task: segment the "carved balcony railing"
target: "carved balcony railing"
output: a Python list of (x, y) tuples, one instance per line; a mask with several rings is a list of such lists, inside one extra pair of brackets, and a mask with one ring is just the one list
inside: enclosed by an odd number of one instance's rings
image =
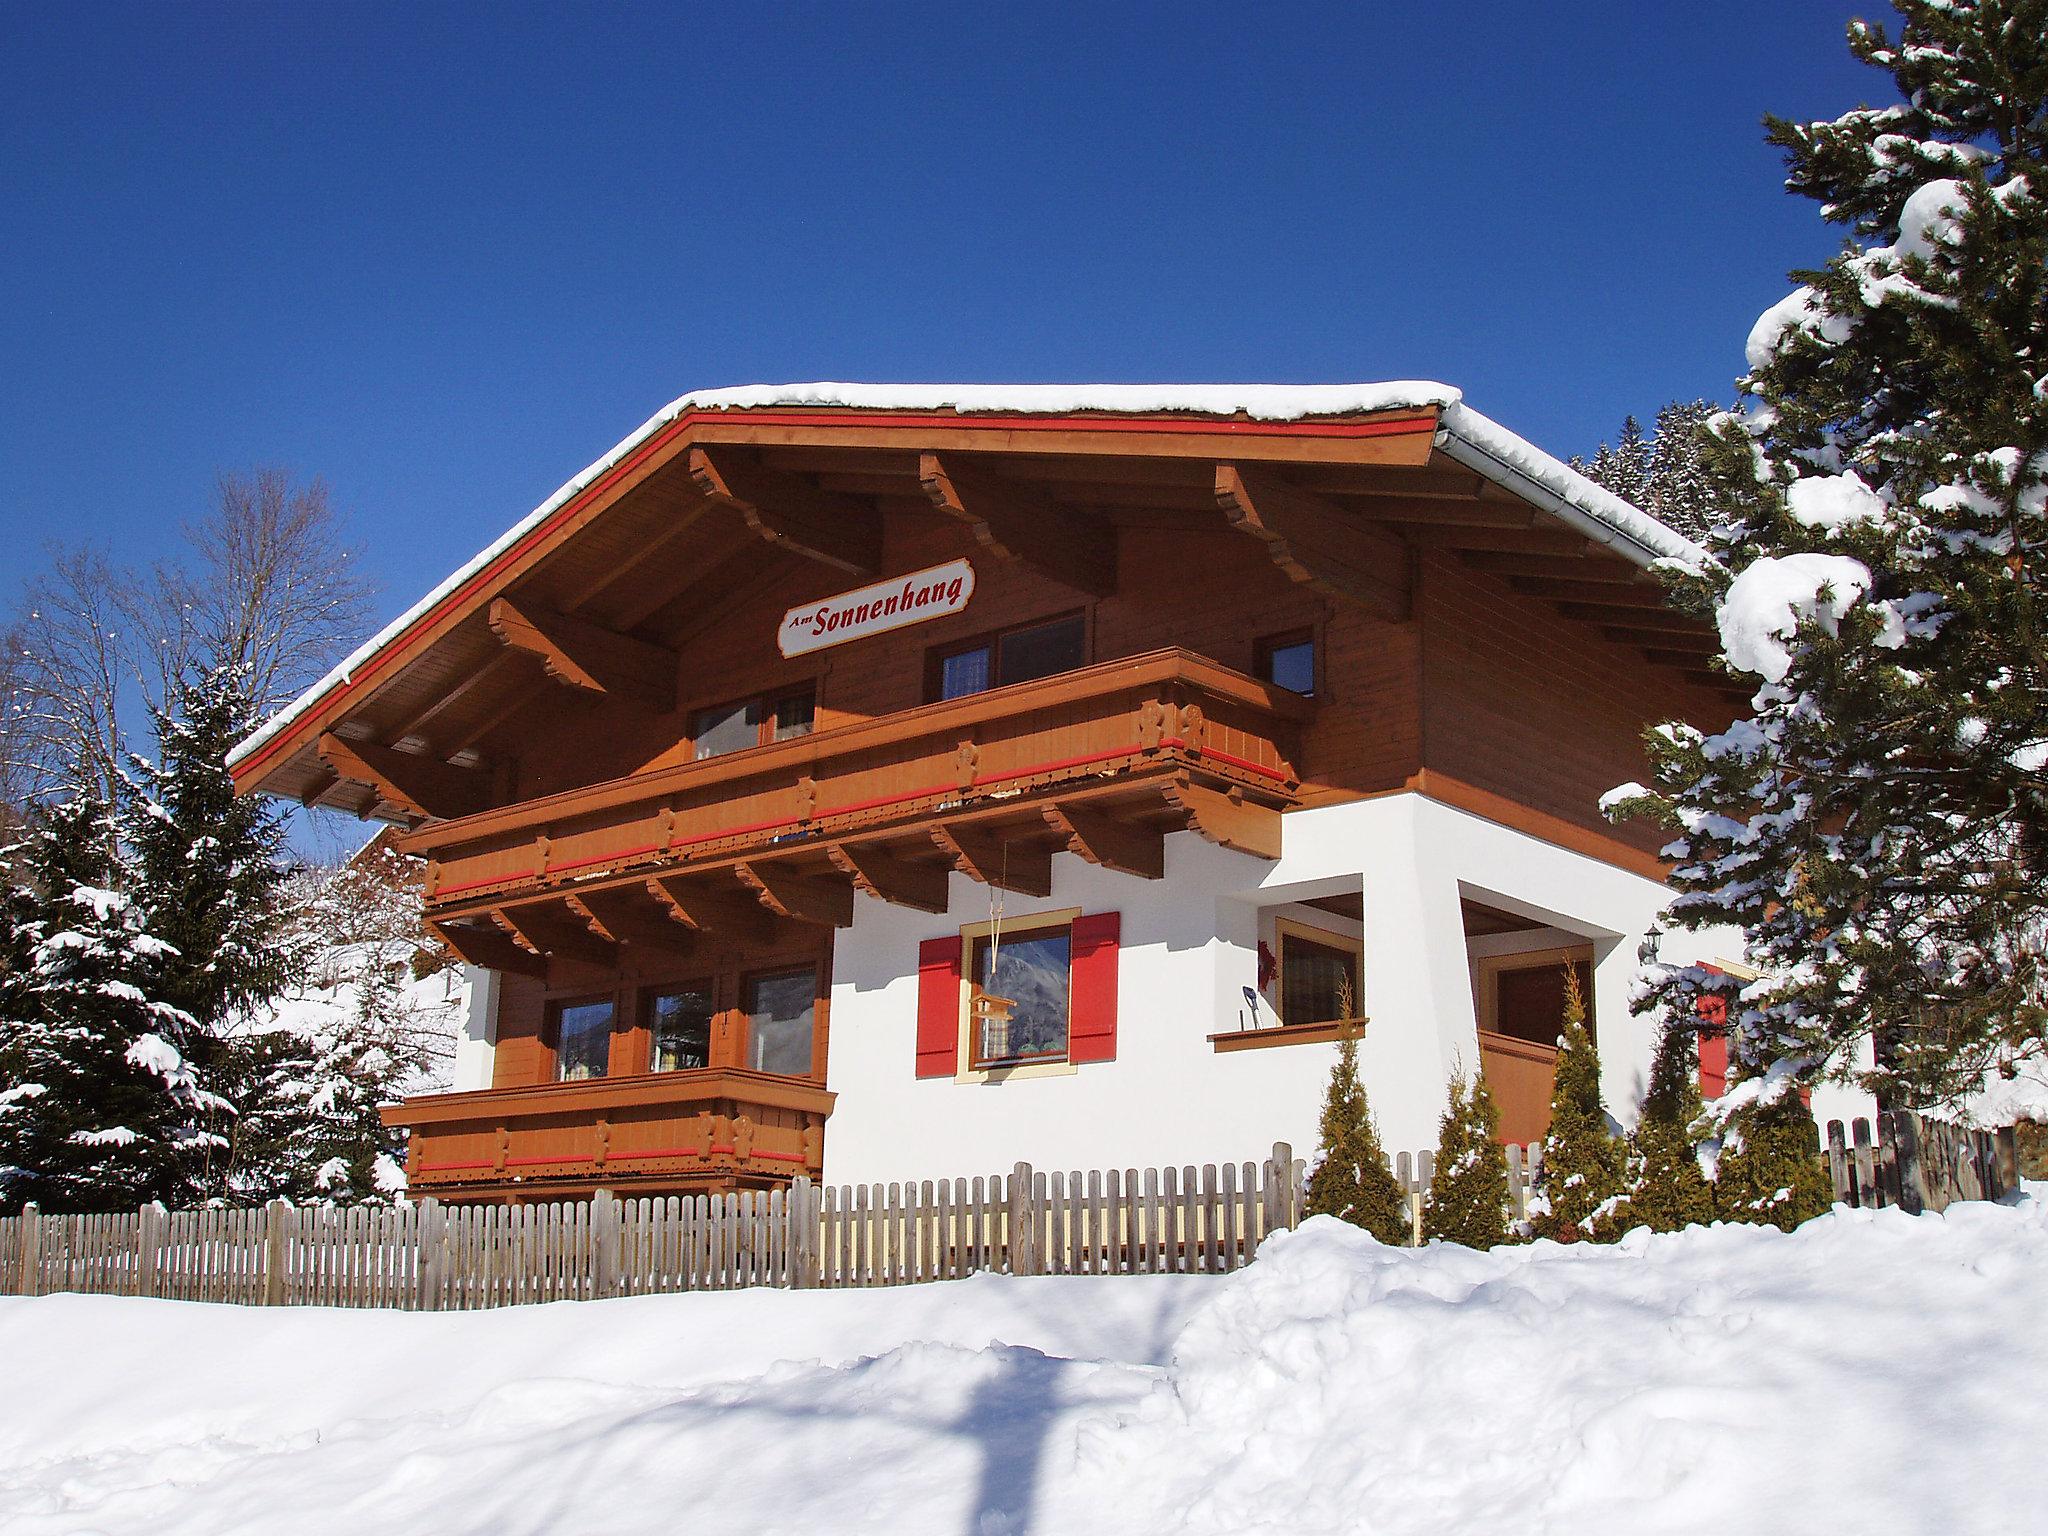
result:
[(812, 1082), (744, 1069), (710, 1068), (432, 1095), (383, 1108), (385, 1124), (410, 1129), (406, 1176), (411, 1194), (480, 1199), (573, 1197), (596, 1188), (764, 1188), (821, 1172), (823, 1128), (835, 1096)]
[(710, 759), (675, 766), (422, 827), (404, 845), (428, 858), (428, 911), (458, 950), (481, 964), (516, 963), (514, 945), (533, 955), (639, 941), (657, 943), (741, 908), (814, 923), (849, 924), (854, 890), (941, 911), (951, 870), (1027, 892), (1048, 887), (1050, 854), (1061, 849), (1138, 876), (1159, 877), (1161, 836), (1185, 827), (1257, 856), (1278, 857), (1280, 811), (1295, 801), (1300, 728), (1315, 708), (1308, 700), (1178, 649), (1129, 658)]

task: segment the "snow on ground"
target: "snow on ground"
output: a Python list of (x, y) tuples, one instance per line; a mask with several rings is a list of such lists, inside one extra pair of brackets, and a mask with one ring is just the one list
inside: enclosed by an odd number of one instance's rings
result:
[(222, 1307), (87, 1297), (0, 1300), (0, 1530), (40, 1533), (819, 1531), (1017, 1536), (1024, 1532), (1548, 1532), (2021, 1532), (2038, 1522), (2039, 1385), (2048, 1371), (2048, 1184), (2012, 1206), (1955, 1205), (1943, 1217), (1840, 1211), (1793, 1234), (1732, 1226), (1581, 1248), (1390, 1250), (1335, 1222), (1310, 1222), (1237, 1277), (1000, 1278), (860, 1293), (718, 1293), (439, 1316)]

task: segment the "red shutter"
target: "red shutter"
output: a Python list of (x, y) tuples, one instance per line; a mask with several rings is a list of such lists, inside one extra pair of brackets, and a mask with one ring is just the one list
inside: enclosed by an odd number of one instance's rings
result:
[(1077, 917), (1071, 927), (1070, 1060), (1076, 1063), (1113, 1060), (1116, 1054), (1120, 913), (1111, 912)]
[(962, 940), (956, 935), (922, 942), (919, 951), (919, 990), (916, 1035), (916, 1076), (921, 1077), (952, 1077), (956, 1071), (961, 1006)]
[(1725, 1092), (1727, 1073), (1727, 1041), (1725, 1031), (1727, 1006), (1725, 998), (1715, 995), (1698, 997), (1695, 1010), (1703, 1026), (1698, 1039), (1698, 1055), (1701, 1093), (1703, 1098), (1710, 1100), (1719, 1098)]

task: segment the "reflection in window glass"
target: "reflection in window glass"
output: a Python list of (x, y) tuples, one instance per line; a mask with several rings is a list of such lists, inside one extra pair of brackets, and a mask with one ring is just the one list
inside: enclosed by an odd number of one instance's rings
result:
[(1354, 1013), (1357, 1006), (1357, 984), (1353, 953), (1347, 949), (1309, 940), (1289, 932), (1281, 933), (1281, 1017), (1284, 1024), (1324, 1023), (1346, 1017), (1347, 1002)]
[(809, 734), (814, 726), (815, 705), (814, 696), (807, 692), (785, 697), (777, 702), (774, 708), (774, 739), (778, 741)]
[(742, 1005), (747, 1019), (748, 1065), (755, 1070), (794, 1076), (808, 1076), (811, 1071), (813, 1016), (816, 988), (816, 972), (809, 967), (747, 978)]
[(1001, 638), (998, 683), (1008, 685), (1044, 677), (1079, 668), (1083, 663), (1085, 644), (1085, 626), (1080, 615), (1007, 634)]
[(976, 1025), (973, 1055), (977, 1066), (1023, 1061), (1065, 1058), (1068, 1044), (1071, 946), (1069, 929), (1057, 928), (1007, 935), (994, 947), (986, 937), (975, 940), (973, 975), (983, 991), (1011, 1000), (1015, 1005), (1008, 1020), (983, 1019)]
[(759, 743), (760, 705), (758, 699), (698, 711), (693, 728), (696, 759), (703, 759), (755, 746)]
[(573, 1081), (602, 1077), (607, 1073), (613, 1005), (608, 1001), (561, 1005), (557, 1014), (557, 1068), (560, 1081)]
[(984, 691), (991, 685), (991, 649), (985, 645), (951, 654), (942, 658), (939, 664), (939, 698), (952, 699)]
[(708, 1062), (713, 1003), (710, 986), (700, 985), (656, 994), (650, 1005), (649, 1027), (652, 1037), (652, 1071), (665, 1071), (706, 1067)]
[(1314, 645), (1312, 639), (1303, 639), (1295, 642), (1275, 645), (1266, 654), (1265, 680), (1300, 694), (1312, 695), (1314, 691)]

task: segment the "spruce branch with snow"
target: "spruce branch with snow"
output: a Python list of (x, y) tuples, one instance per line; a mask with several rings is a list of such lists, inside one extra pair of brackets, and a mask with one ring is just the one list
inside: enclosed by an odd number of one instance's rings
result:
[(1654, 781), (1609, 796), (1611, 814), (1659, 816), (1676, 830), (1669, 928), (1741, 927), (1757, 981), (1647, 958), (1641, 1005), (1662, 1010), (1668, 1028), (1695, 1029), (1703, 997), (1725, 1000), (1735, 1090), (1713, 1112), (1770, 1125), (1803, 1086), (1827, 1079), (1858, 1081), (1893, 1104), (1949, 1103), (2048, 1048), (2048, 274), (2048, 0), (1903, 0), (1900, 38), (1860, 22), (1849, 30), (1852, 53), (1891, 76), (1900, 100), (1817, 123), (1769, 120), (1769, 138), (1788, 154), (1788, 185), (1850, 231), (1844, 250), (1762, 317), (1750, 335), (1742, 412), (1720, 428), (1712, 469), (1724, 509), (1698, 568), (1673, 575), (1675, 599), (1718, 625), (1726, 667), (1756, 683), (1748, 710), (1719, 732), (1669, 724), (1649, 737)]

